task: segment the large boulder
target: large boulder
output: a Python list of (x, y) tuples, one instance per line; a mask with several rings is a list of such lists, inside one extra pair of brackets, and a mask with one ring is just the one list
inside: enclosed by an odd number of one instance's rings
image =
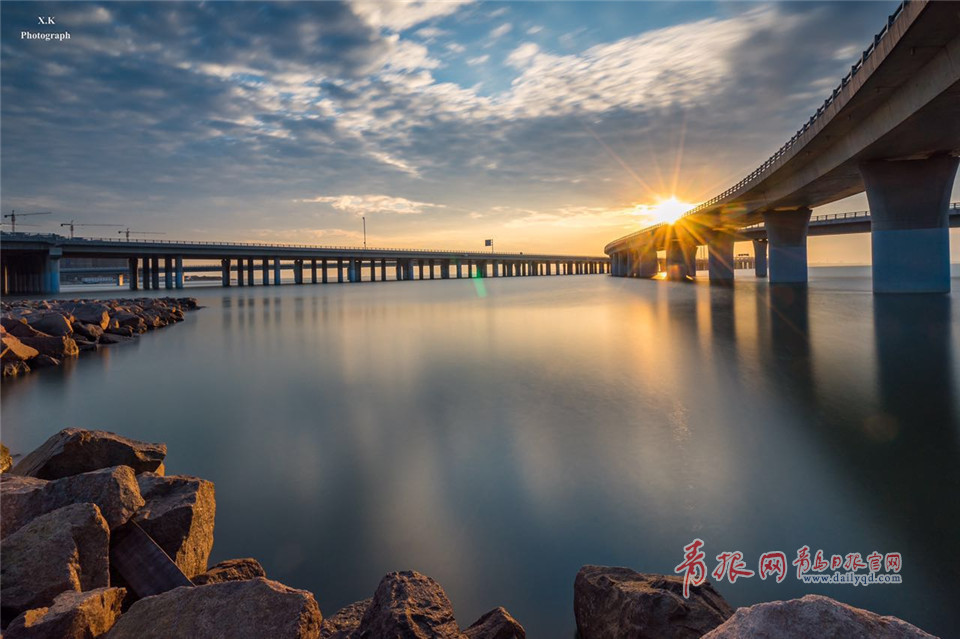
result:
[(133, 470), (124, 465), (85, 473), (51, 481), (5, 473), (0, 476), (0, 539), (5, 537), (39, 516), (71, 504), (80, 503), (93, 503), (97, 505), (111, 530), (124, 523), (144, 504)]
[(261, 577), (267, 577), (262, 565), (256, 559), (248, 558), (227, 560), (219, 563), (204, 572), (193, 577), (192, 580), (195, 585), (200, 585), (230, 581), (246, 580)]
[(499, 607), (481, 616), (479, 620), (466, 629), (464, 633), (468, 639), (526, 639), (525, 630), (503, 607)]
[(383, 577), (370, 604), (362, 618), (357, 637), (379, 637), (395, 639), (462, 639), (462, 635), (455, 619), (450, 601), (441, 587), (434, 579), (413, 571), (393, 572)]
[(161, 476), (155, 473), (144, 473), (136, 477), (146, 505), (133, 518), (176, 563), (188, 578), (206, 571), (212, 546), (216, 505), (214, 484), (210, 481), (188, 476)]
[(117, 466), (129, 466), (137, 473), (157, 470), (164, 460), (167, 450), (166, 445), (161, 443), (150, 443), (129, 439), (107, 431), (66, 428), (52, 436), (42, 445), (19, 461), (11, 473), (45, 479), (57, 479), (90, 471)]
[(0, 542), (0, 553), (3, 559), (0, 569), (0, 600), (5, 621), (27, 610), (50, 605), (59, 593), (69, 590), (78, 591), (109, 586), (109, 529), (97, 506), (91, 503), (79, 503), (63, 507), (38, 517), (9, 535)]
[(311, 593), (262, 578), (242, 581), (230, 581), (202, 586), (178, 588), (159, 595), (144, 598), (134, 603), (105, 636), (109, 639), (169, 639), (173, 637), (196, 639), (318, 639), (322, 618), (319, 608)]
[(18, 338), (29, 337), (40, 337), (47, 336), (46, 334), (30, 326), (23, 320), (15, 322), (7, 327), (7, 333)]
[(121, 613), (121, 605), (124, 595), (124, 588), (104, 587), (83, 592), (69, 591), (59, 594), (50, 606), (26, 611), (14, 620), (4, 631), (4, 639), (97, 639), (106, 633), (114, 624)]
[(77, 336), (80, 336), (90, 341), (98, 341), (104, 333), (104, 329), (98, 324), (92, 324), (81, 322), (74, 322), (73, 327), (74, 331)]
[(361, 619), (372, 602), (372, 599), (366, 599), (346, 606), (331, 617), (324, 618), (320, 632), (321, 639), (354, 639), (360, 625)]
[(79, 348), (76, 342), (73, 338), (64, 336), (38, 336), (34, 337), (21, 337), (20, 342), (35, 349), (40, 353), (59, 359), (67, 357), (76, 356), (79, 354)]
[(616, 639), (624, 637), (676, 639), (695, 639), (715, 628), (731, 616), (733, 610), (708, 582), (700, 586), (691, 586), (689, 599), (683, 597), (683, 579), (676, 576), (642, 574), (627, 568), (588, 565), (581, 568), (576, 577), (574, 587), (574, 609), (577, 626), (581, 639)]
[(764, 603), (738, 609), (730, 619), (703, 637), (703, 639), (805, 639), (811, 637), (833, 637), (847, 639), (935, 639), (931, 635), (896, 617), (884, 616), (848, 605), (822, 595), (808, 595), (798, 599)]
[(103, 330), (108, 326), (110, 319), (110, 309), (107, 305), (94, 302), (71, 303), (63, 304), (63, 309), (69, 309), (77, 321), (97, 326)]
[(19, 361), (28, 360), (35, 357), (40, 353), (37, 349), (25, 344), (17, 337), (11, 334), (5, 334), (0, 341), (2, 344), (2, 351), (0, 351), (0, 358), (4, 361)]
[(73, 333), (72, 325), (69, 319), (60, 313), (54, 312), (50, 313), (36, 314), (26, 319), (30, 327), (47, 335), (56, 336), (67, 336)]
[(116, 321), (119, 327), (129, 327), (135, 332), (141, 333), (147, 331), (147, 325), (143, 318), (132, 312), (125, 310), (116, 311), (116, 313), (111, 319)]

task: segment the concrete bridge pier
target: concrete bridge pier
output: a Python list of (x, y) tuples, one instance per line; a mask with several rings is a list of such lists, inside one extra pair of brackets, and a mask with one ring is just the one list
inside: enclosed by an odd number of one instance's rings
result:
[(734, 282), (734, 239), (730, 234), (722, 230), (718, 229), (712, 232), (707, 245), (708, 255), (708, 266), (709, 280), (712, 284), (729, 285)]
[(343, 259), (337, 259), (337, 279), (338, 283), (344, 283), (344, 263)]
[(668, 279), (676, 281), (683, 281), (692, 276), (695, 271), (691, 271), (688, 254), (692, 252), (695, 256), (695, 251), (690, 251), (679, 238), (673, 238), (668, 241), (666, 249), (666, 270)]
[(164, 258), (164, 283), (165, 289), (169, 290), (173, 288), (173, 265), (171, 256)]
[(456, 262), (456, 278), (458, 279), (462, 279), (462, 264), (459, 259)]
[(151, 261), (150, 258), (143, 258), (141, 276), (143, 289), (148, 291), (151, 287), (152, 281)]
[(133, 291), (138, 290), (139, 286), (139, 271), (137, 258), (128, 258), (128, 271), (129, 289)]
[(299, 285), (303, 285), (304, 265), (303, 260), (294, 260), (294, 280), (295, 284)]
[(808, 280), (807, 253), (807, 236), (809, 223), (812, 211), (808, 206), (790, 211), (772, 211), (762, 213), (769, 241), (769, 280), (771, 284), (806, 284)]
[(659, 270), (657, 252), (654, 246), (649, 246), (639, 252), (639, 276), (645, 278), (652, 278), (656, 276)]
[(154, 256), (152, 259), (152, 288), (155, 290), (159, 290), (160, 286), (160, 260), (158, 256)]
[(255, 286), (255, 274), (256, 270), (255, 263), (253, 258), (248, 258), (246, 263), (247, 271), (247, 281), (250, 286)]
[(381, 281), (387, 281), (387, 259), (381, 259), (380, 263), (381, 277)]
[(262, 285), (267, 287), (270, 283), (269, 270), (269, 260), (263, 257), (261, 267)]
[(174, 276), (176, 289), (184, 289), (184, 275), (183, 258), (179, 256), (174, 259), (175, 268), (175, 272)]
[(282, 280), (281, 265), (279, 258), (273, 258), (273, 279), (274, 285), (278, 286), (281, 285)]
[(245, 285), (244, 280), (244, 264), (242, 258), (237, 258), (237, 265), (236, 269), (237, 273), (237, 283), (238, 287), (242, 287)]
[[(221, 278), (223, 287), (229, 287), (231, 283), (230, 278), (231, 265), (230, 260), (225, 258), (221, 260)], [(145, 264), (144, 277), (145, 283), (148, 278), (147, 267)], [(147, 288), (146, 283), (144, 288)]]
[[(376, 269), (376, 260), (370, 260), (370, 282), (377, 282)], [(362, 266), (362, 260), (361, 263)]]
[(328, 265), (328, 261), (325, 259), (321, 259), (321, 281), (324, 285), (328, 283), (328, 271), (327, 273)]
[(872, 161), (861, 163), (859, 168), (864, 181), (871, 214), (871, 231), (873, 291), (877, 293), (950, 293), (949, 214), (950, 197), (960, 158), (940, 154), (926, 159), (890, 161)]
[(758, 278), (767, 278), (767, 249), (768, 241), (765, 239), (760, 239), (758, 240), (753, 240), (753, 244), (755, 259), (755, 276)]
[(350, 283), (354, 283), (358, 281), (358, 265), (356, 259), (348, 259), (348, 280)]

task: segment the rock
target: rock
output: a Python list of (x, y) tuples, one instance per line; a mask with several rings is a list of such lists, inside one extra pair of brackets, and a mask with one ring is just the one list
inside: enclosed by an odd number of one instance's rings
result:
[(0, 538), (4, 538), (37, 517), (71, 504), (89, 502), (97, 505), (111, 530), (124, 523), (145, 503), (141, 496), (133, 470), (125, 466), (118, 466), (49, 481), (7, 473), (0, 475)]
[(289, 639), (318, 639), (322, 617), (313, 595), (307, 591), (297, 590), (264, 578), (242, 581), (230, 581), (202, 586), (178, 588), (162, 594), (142, 599), (133, 604), (106, 635), (106, 639), (168, 639), (172, 637), (196, 639)]
[(461, 638), (462, 636), (454, 616), (451, 604), (441, 586), (433, 579), (413, 571), (388, 573), (381, 581), (370, 605), (362, 617), (358, 636), (398, 639), (434, 639)]
[(28, 610), (15, 619), (4, 632), (5, 639), (96, 639), (106, 633), (114, 624), (121, 612), (121, 605), (125, 592), (123, 588), (104, 587), (83, 592), (67, 591), (57, 596), (50, 607)]
[(121, 344), (130, 343), (134, 341), (133, 337), (116, 333), (112, 328), (104, 334), (100, 339), (99, 343), (105, 345)]
[(30, 361), (34, 368), (47, 368), (60, 366), (62, 361), (44, 354), (40, 354)]
[(30, 367), (23, 361), (10, 361), (9, 360), (0, 362), (2, 366), (2, 377), (13, 377), (30, 372)]
[(0, 442), (0, 473), (4, 473), (10, 470), (14, 464), (8, 447)]
[(683, 581), (681, 577), (642, 574), (627, 568), (588, 565), (583, 567), (576, 576), (574, 587), (574, 610), (580, 639), (615, 639), (623, 637), (698, 638), (724, 622), (734, 611), (707, 581), (703, 586), (691, 586), (689, 599), (683, 598)]
[(17, 321), (12, 326), (8, 326), (7, 331), (9, 334), (19, 338), (26, 337), (43, 337), (48, 335), (30, 326), (24, 321)]
[(73, 330), (71, 322), (63, 315), (57, 312), (53, 312), (33, 316), (27, 319), (29, 326), (47, 335), (54, 336), (68, 336), (72, 334)]
[(216, 503), (213, 483), (199, 478), (187, 476), (161, 476), (154, 473), (143, 473), (136, 478), (146, 504), (133, 518), (176, 563), (188, 578), (206, 571), (208, 558), (212, 548)]
[(67, 506), (37, 517), (3, 539), (0, 546), (3, 562), (0, 568), (1, 598), (4, 618), (11, 618), (27, 610), (50, 605), (58, 594), (67, 590), (88, 590), (109, 585), (109, 529), (97, 506), (91, 503), (80, 503)]
[(841, 637), (845, 639), (935, 639), (931, 635), (896, 617), (884, 616), (848, 605), (822, 595), (808, 595), (798, 599), (763, 603), (748, 607), (739, 608), (733, 616), (717, 628), (705, 635), (702, 639), (805, 639), (809, 637)]
[(74, 331), (77, 336), (81, 336), (86, 339), (92, 341), (98, 341), (104, 333), (104, 329), (98, 324), (92, 324), (80, 322), (74, 322), (73, 327)]
[(119, 311), (111, 318), (117, 321), (119, 327), (129, 327), (135, 332), (141, 333), (147, 331), (147, 325), (143, 318), (138, 315), (128, 311)]
[(66, 428), (53, 435), (42, 445), (19, 461), (11, 472), (15, 474), (51, 480), (114, 466), (129, 466), (135, 473), (154, 471), (162, 464), (167, 451), (166, 444), (144, 442), (126, 438), (108, 431)]
[(79, 355), (79, 349), (75, 340), (69, 337), (40, 336), (36, 337), (26, 337), (20, 338), (22, 343), (34, 348), (41, 353), (59, 359), (67, 357)]
[(481, 616), (479, 620), (466, 629), (464, 633), (468, 639), (525, 639), (525, 630), (503, 607), (499, 607)]
[(5, 335), (0, 341), (2, 344), (2, 354), (0, 354), (0, 359), (7, 361), (17, 361), (28, 360), (35, 357), (40, 353), (37, 349), (25, 344), (18, 338), (12, 335)]
[(96, 326), (103, 329), (108, 327), (110, 319), (109, 308), (107, 305), (98, 303), (79, 303), (70, 305), (65, 303), (64, 308), (69, 308), (77, 321)]
[(258, 577), (266, 577), (266, 573), (259, 562), (252, 558), (244, 558), (223, 561), (204, 572), (193, 577), (192, 580), (195, 585), (201, 585), (226, 581), (234, 581), (252, 579)]
[(338, 611), (335, 615), (324, 619), (321, 627), (320, 634), (321, 639), (354, 639), (362, 618), (373, 599), (366, 599), (347, 606)]

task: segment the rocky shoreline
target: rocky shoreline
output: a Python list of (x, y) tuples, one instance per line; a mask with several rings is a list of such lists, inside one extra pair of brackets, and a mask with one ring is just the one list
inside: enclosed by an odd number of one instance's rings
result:
[(2, 346), (0, 365), (3, 377), (17, 376), (29, 372), (33, 368), (57, 366), (83, 352), (96, 350), (102, 346), (129, 342), (148, 330), (153, 330), (184, 320), (184, 312), (198, 308), (196, 299), (163, 297), (101, 300), (52, 300), (0, 302), (0, 339)]
[[(446, 593), (436, 581), (415, 571), (391, 572), (381, 579), (371, 598), (354, 603), (325, 618), (314, 594), (270, 580), (257, 560), (243, 557), (207, 567), (214, 540), (215, 492), (213, 483), (193, 476), (166, 476), (164, 465), (167, 446), (128, 439), (109, 432), (69, 428), (59, 432), (0, 476), (0, 599), (3, 634), (7, 639), (172, 639), (263, 639), (525, 639), (524, 627), (502, 607), (495, 608), (467, 627), (461, 629)], [(932, 636), (895, 617), (885, 617), (820, 596), (759, 604), (734, 611), (709, 583), (692, 587), (690, 598), (683, 598), (683, 580), (675, 576), (643, 574), (623, 567), (583, 566), (574, 581), (574, 607), (579, 639), (676, 638), (732, 639), (765, 637), (928, 638)]]

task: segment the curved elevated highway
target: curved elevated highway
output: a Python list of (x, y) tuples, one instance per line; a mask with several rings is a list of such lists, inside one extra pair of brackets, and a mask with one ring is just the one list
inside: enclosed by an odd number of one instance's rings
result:
[[(807, 281), (806, 242), (811, 209), (866, 190), (871, 212), (874, 292), (949, 292), (949, 206), (960, 150), (960, 3), (914, 0), (901, 4), (844, 79), (803, 127), (760, 167), (731, 188), (692, 209), (673, 225), (656, 225), (611, 242), (605, 248), (613, 263), (614, 276), (650, 277), (657, 273), (656, 250), (667, 251), (668, 274), (675, 279), (693, 276), (697, 245), (708, 246), (710, 281), (725, 283), (733, 279), (733, 242), (743, 238), (738, 230), (763, 222), (769, 245), (769, 275), (771, 283), (802, 283)], [(766, 254), (766, 243), (757, 247)]]

